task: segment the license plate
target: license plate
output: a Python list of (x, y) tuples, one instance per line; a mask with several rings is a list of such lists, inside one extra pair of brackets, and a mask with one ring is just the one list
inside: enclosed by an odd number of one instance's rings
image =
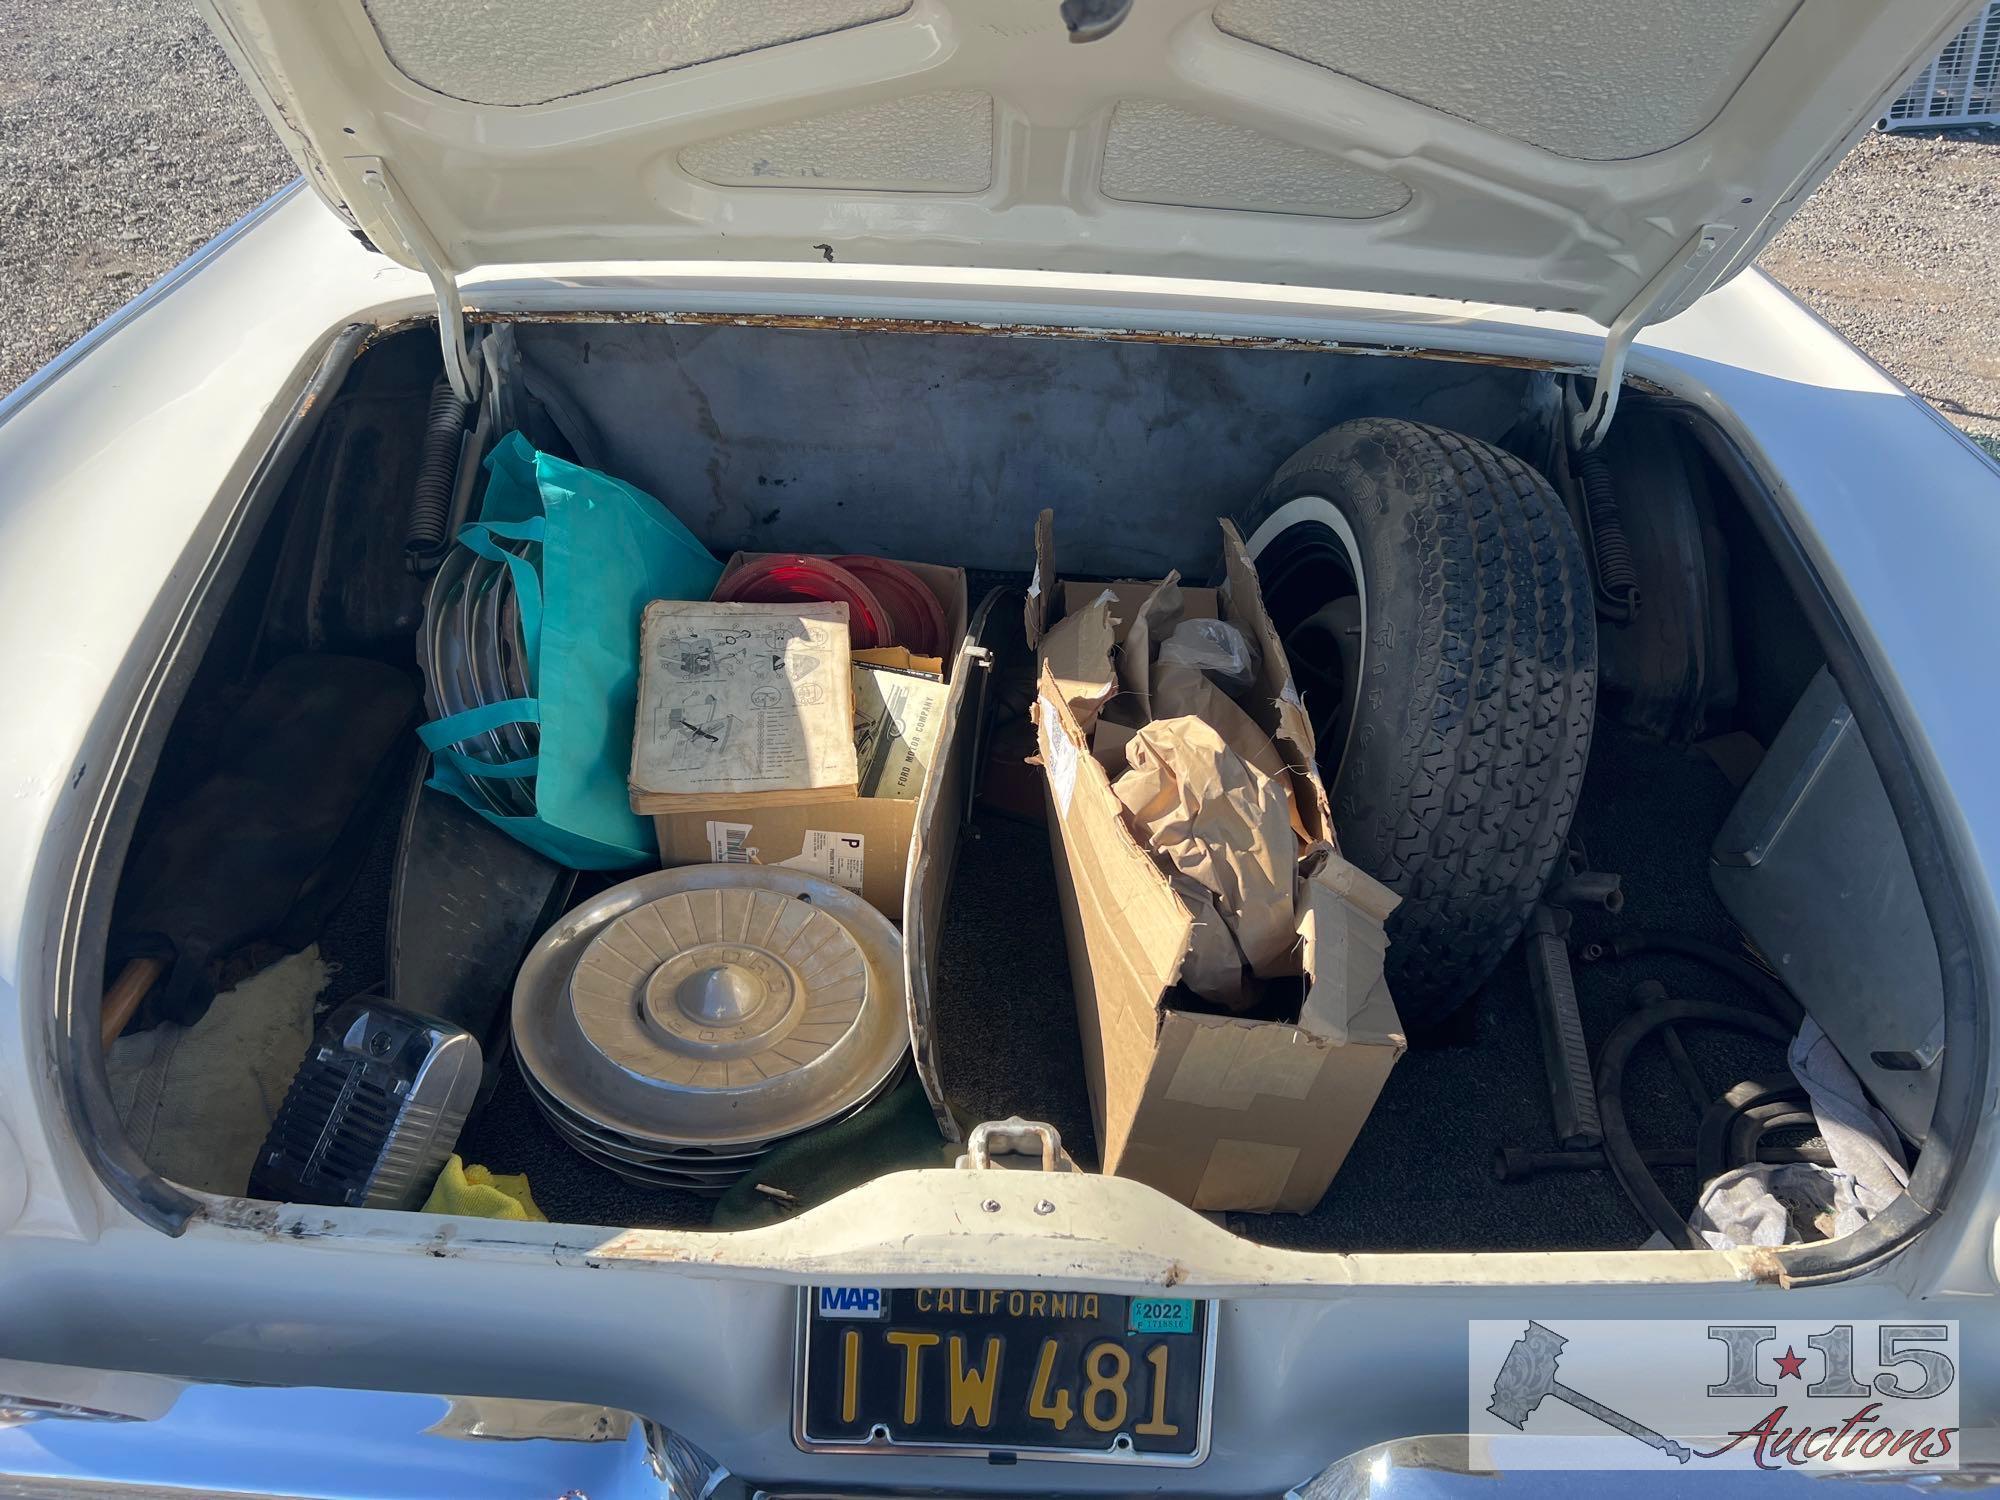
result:
[(878, 1451), (902, 1449), (1190, 1464), (1206, 1457), (1214, 1308), (1200, 1299), (1044, 1291), (830, 1286), (805, 1289), (796, 1432), (799, 1445), (809, 1450)]

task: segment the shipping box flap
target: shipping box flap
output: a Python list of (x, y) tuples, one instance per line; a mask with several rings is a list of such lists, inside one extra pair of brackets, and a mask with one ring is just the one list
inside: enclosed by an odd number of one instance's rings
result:
[(886, 667), (894, 670), (920, 673), (941, 678), (945, 676), (945, 658), (915, 655), (903, 646), (889, 646), (851, 651), (854, 664)]
[(1066, 615), (1046, 630), (1040, 648), (1041, 669), (1050, 676), (1056, 696), (1069, 709), (1079, 730), (1088, 735), (1102, 708), (1119, 691), (1112, 664), (1113, 637), (1108, 593), (1087, 606)]
[(1116, 669), (1121, 689), (1130, 694), (1138, 712), (1138, 722), (1143, 724), (1156, 716), (1151, 699), (1152, 657), (1165, 637), (1183, 617), (1185, 605), (1178, 571), (1172, 571), (1152, 586), (1134, 608), (1121, 607), (1122, 619), (1117, 639), (1121, 647)]
[(1400, 1054), (1406, 1043), (1383, 971), (1387, 940), (1381, 921), (1400, 899), (1334, 852), (1328, 866), (1341, 867), (1353, 878), (1345, 881), (1347, 895), (1316, 873), (1303, 884), (1299, 929), (1309, 986), (1299, 1019), (1302, 1030), (1340, 1046), (1387, 1047)]
[(1099, 1034), (1084, 1039), (1091, 1058), (1102, 1154), (1115, 1161), (1131, 1126), (1131, 1112), (1142, 1096), (1160, 1026), (1160, 1003), (1176, 982), (1191, 936), (1191, 918), (1152, 859), (1127, 833), (1106, 772), (1092, 755), (1045, 667), (1035, 710), (1040, 751), (1048, 781), (1053, 819), (1069, 870), (1090, 871), (1090, 879), (1066, 881), (1066, 908), (1073, 906), (1080, 932), (1070, 934), (1071, 956), (1086, 956), (1088, 997), (1080, 994)]
[(1296, 807), (1309, 840), (1334, 842), (1333, 826), (1325, 790), (1316, 767), (1316, 745), (1311, 723), (1291, 675), (1287, 655), (1265, 608), (1257, 575), (1234, 525), (1226, 518), (1221, 521), (1225, 575), (1223, 617), (1245, 631), (1260, 649), (1259, 673), (1244, 703), (1260, 726), (1270, 733), (1290, 768)]
[(1091, 753), (1073, 715), (1061, 700), (1053, 676), (1044, 666), (1036, 708), (1040, 750), (1058, 816), (1067, 832), (1076, 832), (1089, 845), (1090, 865), (1106, 894), (1101, 904), (1103, 934), (1112, 940), (1123, 968), (1139, 983), (1141, 1005), (1149, 1013), (1176, 979), (1189, 939), (1190, 917), (1152, 857), (1130, 836), (1107, 772)]
[[(1110, 595), (1114, 641), (1122, 647), (1142, 608), (1160, 587), (1160, 580), (1128, 580), (1106, 581), (1065, 580), (1058, 587), (1057, 615), (1075, 610), (1104, 594)], [(1216, 589), (1176, 583), (1180, 589), (1181, 619), (1213, 619), (1219, 616), (1220, 595)]]
[(1024, 625), (1027, 643), (1031, 650), (1038, 649), (1050, 621), (1056, 586), (1053, 551), (1053, 510), (1045, 507), (1037, 516), (1034, 531), (1034, 565), (1024, 604)]

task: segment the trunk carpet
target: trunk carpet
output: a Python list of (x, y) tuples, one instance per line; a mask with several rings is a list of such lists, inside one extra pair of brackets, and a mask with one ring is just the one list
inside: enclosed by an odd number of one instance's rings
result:
[[(1518, 944), (1460, 1018), (1455, 1039), (1443, 1046), (1412, 1051), (1399, 1062), (1345, 1166), (1315, 1213), (1296, 1218), (1246, 1217), (1235, 1227), (1259, 1242), (1292, 1248), (1329, 1250), (1566, 1249), (1629, 1248), (1648, 1240), (1654, 1229), (1628, 1202), (1608, 1172), (1549, 1174), (1528, 1182), (1500, 1183), (1491, 1163), (1498, 1146), (1553, 1150), (1554, 1126), (1524, 953)], [(1579, 913), (1572, 936), (1573, 969), (1592, 1053), (1632, 1008), (1628, 993), (1640, 980), (1659, 980), (1673, 996), (1755, 1007), (1754, 997), (1703, 965), (1671, 956), (1639, 955), (1620, 963), (1586, 965), (1573, 959), (1586, 943), (1646, 929), (1668, 929), (1738, 947), (1732, 924), (1711, 890), (1706, 869), (1710, 843), (1736, 792), (1706, 756), (1644, 741), (1600, 722), (1573, 836), (1596, 869), (1622, 874), (1626, 903), (1621, 914)], [(1698, 1117), (1655, 1038), (1642, 1046), (1628, 1069), (1625, 1096), (1631, 1132), (1640, 1148), (1692, 1146)], [(1717, 1096), (1739, 1079), (1785, 1072), (1783, 1048), (1758, 1037), (1712, 1027), (1687, 1027), (1682, 1034), (1701, 1078)], [(1668, 1198), (1685, 1213), (1698, 1192), (1692, 1168), (1657, 1173)]]

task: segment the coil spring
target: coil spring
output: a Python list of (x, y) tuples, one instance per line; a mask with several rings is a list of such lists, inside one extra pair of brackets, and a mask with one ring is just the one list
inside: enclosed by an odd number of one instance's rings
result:
[(467, 407), (445, 378), (441, 376), (433, 387), (426, 418), (418, 473), (413, 489), (404, 542), (405, 555), (415, 564), (430, 561), (444, 549), (454, 491), (461, 438)]
[(1594, 451), (1578, 455), (1577, 466), (1592, 534), (1599, 611), (1614, 620), (1631, 620), (1638, 611), (1640, 600), (1639, 576), (1624, 528), (1608, 462), (1601, 453)]

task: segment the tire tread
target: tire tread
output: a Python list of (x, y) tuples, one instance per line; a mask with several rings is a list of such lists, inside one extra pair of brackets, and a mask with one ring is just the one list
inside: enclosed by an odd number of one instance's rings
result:
[(1347, 818), (1371, 819), (1372, 872), (1404, 898), (1388, 924), (1390, 985), (1408, 1027), (1433, 1025), (1475, 992), (1519, 936), (1535, 901), (1562, 860), (1588, 754), (1595, 699), (1595, 619), (1581, 544), (1561, 503), (1536, 471), (1499, 448), (1434, 425), (1372, 417), (1342, 424), (1297, 454), (1273, 477), (1258, 514), (1299, 493), (1360, 493), (1379, 513), (1379, 522), (1405, 528), (1398, 545), (1416, 589), (1416, 635), (1400, 742), (1386, 747), (1399, 765), (1382, 805), (1359, 807), (1345, 785), (1333, 788), (1337, 827)]

